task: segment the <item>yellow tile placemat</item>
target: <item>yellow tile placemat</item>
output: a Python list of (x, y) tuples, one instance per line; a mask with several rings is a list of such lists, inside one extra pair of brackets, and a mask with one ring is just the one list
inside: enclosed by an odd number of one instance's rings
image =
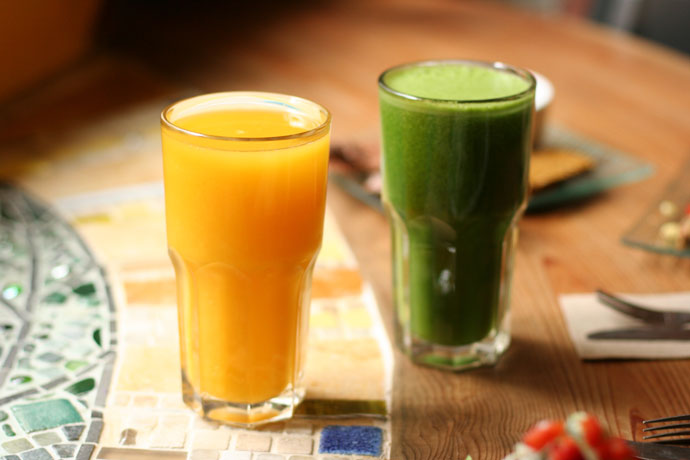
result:
[(334, 450), (320, 438), (337, 439), (340, 432), (331, 435), (334, 425), (358, 429), (365, 426), (379, 431), (364, 432), (363, 437), (380, 433), (382, 443), (376, 457), (388, 458), (390, 447), (390, 423), (388, 415), (392, 366), (392, 354), (371, 292), (361, 277), (356, 263), (332, 216), (327, 212), (322, 246), (314, 272), (308, 353), (304, 382), (308, 394), (293, 420), (268, 426), (252, 432), (220, 425), (199, 418), (182, 404), (181, 395), (174, 280), (174, 274), (167, 255), (162, 184), (152, 183), (63, 198), (58, 201), (59, 207), (120, 284), (126, 300), (119, 306), (120, 342), (114, 377), (104, 413), (104, 425), (98, 458), (116, 458), (120, 449), (159, 449), (185, 452), (192, 458), (253, 458), (267, 460), (313, 458), (357, 458), (368, 451)]

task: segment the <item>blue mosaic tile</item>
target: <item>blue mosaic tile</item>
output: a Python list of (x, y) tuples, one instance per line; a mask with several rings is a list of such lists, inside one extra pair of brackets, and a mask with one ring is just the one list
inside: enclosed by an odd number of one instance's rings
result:
[(321, 433), (319, 448), (319, 453), (337, 454), (346, 455), (358, 455), (379, 456), (381, 452), (382, 442), (382, 432), (381, 428), (369, 426), (345, 426), (332, 425), (324, 427)]
[(71, 423), (82, 422), (83, 419), (71, 403), (65, 399), (57, 399), (16, 406), (11, 408), (17, 420), (22, 428), (27, 432), (33, 432), (52, 428)]
[(53, 457), (43, 447), (38, 449), (32, 450), (25, 452), (21, 454), (21, 460), (53, 460)]

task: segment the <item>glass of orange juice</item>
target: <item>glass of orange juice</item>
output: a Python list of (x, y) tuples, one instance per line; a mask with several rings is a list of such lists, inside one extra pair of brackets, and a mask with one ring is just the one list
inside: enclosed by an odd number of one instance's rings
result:
[(169, 252), (176, 275), (183, 397), (185, 403), (204, 417), (242, 426), (248, 426), (290, 418), (305, 392), (300, 387), (306, 345), (312, 272), (321, 243), (324, 219), (331, 118), (327, 109), (313, 102), (293, 96), (258, 92), (227, 92), (196, 96), (170, 105), (161, 114), (167, 234)]

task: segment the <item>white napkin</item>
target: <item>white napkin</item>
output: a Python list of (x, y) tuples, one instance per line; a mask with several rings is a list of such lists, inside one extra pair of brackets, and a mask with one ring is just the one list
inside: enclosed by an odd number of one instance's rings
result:
[[(595, 294), (571, 294), (559, 296), (559, 302), (566, 321), (568, 331), (579, 356), (583, 359), (629, 358), (634, 359), (677, 359), (690, 357), (690, 340), (593, 340), (586, 337), (590, 333), (604, 330), (643, 327), (645, 322), (618, 312), (598, 301)], [(690, 311), (690, 291), (670, 294), (628, 295), (623, 294), (621, 297), (648, 307), (669, 310)]]

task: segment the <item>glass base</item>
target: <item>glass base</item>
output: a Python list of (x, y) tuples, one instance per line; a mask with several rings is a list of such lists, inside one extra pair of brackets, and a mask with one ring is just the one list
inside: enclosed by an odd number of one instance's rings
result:
[(416, 363), (443, 369), (455, 371), (461, 371), (486, 366), (494, 365), (510, 345), (510, 333), (501, 330), (485, 340), (467, 345), (457, 346), (447, 346), (430, 343), (413, 337), (408, 341), (399, 344), (400, 348)]
[(183, 397), (184, 403), (199, 415), (207, 419), (242, 428), (250, 428), (291, 418), (296, 407), (303, 399), (305, 393), (303, 389), (286, 388), (280, 395), (268, 400), (256, 403), (237, 403), (221, 400), (208, 395), (199, 394), (193, 387), (183, 373), (182, 377)]

